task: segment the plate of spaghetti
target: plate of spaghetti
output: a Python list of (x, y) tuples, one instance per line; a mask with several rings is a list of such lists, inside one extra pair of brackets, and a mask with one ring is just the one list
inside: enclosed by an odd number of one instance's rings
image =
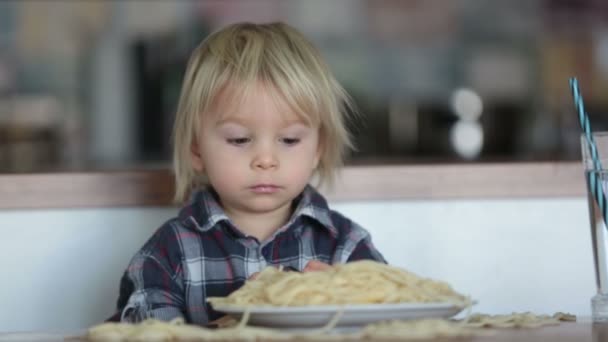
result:
[(286, 272), (273, 267), (265, 268), (255, 280), (247, 281), (243, 287), (226, 297), (212, 297), (208, 299), (214, 310), (225, 313), (238, 319), (245, 317), (250, 325), (290, 328), (307, 328), (325, 326), (329, 324), (337, 326), (360, 326), (378, 321), (452, 317), (471, 305), (471, 301), (465, 296), (455, 291), (445, 282), (421, 277), (413, 273), (400, 268), (373, 261), (359, 261), (336, 265), (326, 271), (301, 273), (297, 272)]
[(346, 327), (361, 326), (380, 321), (417, 319), (430, 318), (450, 318), (465, 308), (451, 303), (399, 303), (397, 304), (376, 304), (364, 305), (330, 306), (272, 307), (241, 307), (217, 305), (216, 309), (240, 320), (244, 314), (249, 313), (248, 324), (258, 326), (292, 328), (309, 328), (322, 327), (335, 319), (335, 326)]

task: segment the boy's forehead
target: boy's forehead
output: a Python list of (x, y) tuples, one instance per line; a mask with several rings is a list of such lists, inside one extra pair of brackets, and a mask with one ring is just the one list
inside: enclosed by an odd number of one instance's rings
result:
[(226, 86), (217, 94), (210, 109), (209, 113), (205, 113), (218, 124), (231, 121), (244, 123), (256, 119), (255, 114), (261, 111), (271, 111), (279, 114), (278, 119), (284, 124), (302, 123), (307, 124), (309, 120), (301, 113), (296, 112), (275, 88), (258, 84), (247, 87)]

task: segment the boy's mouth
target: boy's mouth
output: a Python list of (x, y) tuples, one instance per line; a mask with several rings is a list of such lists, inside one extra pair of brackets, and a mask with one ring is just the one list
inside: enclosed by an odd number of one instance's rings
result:
[(276, 192), (280, 190), (281, 188), (282, 187), (272, 184), (257, 184), (255, 185), (250, 187), (249, 189), (255, 193), (262, 194), (271, 194)]

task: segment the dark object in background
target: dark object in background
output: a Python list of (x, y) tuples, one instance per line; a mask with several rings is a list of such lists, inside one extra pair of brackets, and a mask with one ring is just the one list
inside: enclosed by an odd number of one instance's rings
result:
[(202, 23), (198, 22), (188, 29), (161, 36), (136, 38), (132, 43), (132, 56), (134, 68), (136, 99), (135, 103), (136, 125), (136, 151), (138, 160), (146, 162), (167, 161), (171, 159), (171, 132), (179, 98), (183, 76), (190, 55), (195, 48), (207, 35), (209, 31)]
[(178, 99), (182, 73), (187, 62), (184, 56), (169, 52), (176, 51), (172, 47), (174, 41), (170, 38), (155, 40), (139, 39), (133, 43), (133, 54), (135, 75), (136, 107), (136, 147), (137, 159), (144, 161), (170, 160), (170, 139), (171, 129)]

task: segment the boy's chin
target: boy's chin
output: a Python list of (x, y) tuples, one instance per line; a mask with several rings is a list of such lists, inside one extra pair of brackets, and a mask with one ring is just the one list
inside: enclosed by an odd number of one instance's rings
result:
[(240, 204), (251, 212), (256, 213), (266, 213), (281, 209), (286, 205), (291, 204), (291, 200), (287, 201), (285, 199), (281, 199), (269, 197), (264, 197), (260, 198), (256, 198), (244, 201), (245, 202)]

